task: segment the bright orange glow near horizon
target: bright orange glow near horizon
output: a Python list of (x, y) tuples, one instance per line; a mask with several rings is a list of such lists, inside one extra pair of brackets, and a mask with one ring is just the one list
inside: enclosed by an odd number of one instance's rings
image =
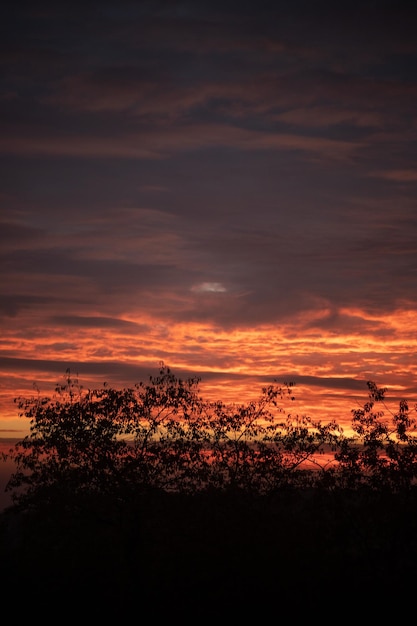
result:
[[(283, 387), (285, 382), (295, 382), (295, 402), (285, 401), (283, 407), (287, 413), (306, 415), (325, 422), (333, 419), (348, 432), (351, 419), (351, 411), (364, 403), (367, 398), (366, 381), (370, 380), (388, 388), (387, 401), (393, 409), (404, 394), (412, 405), (417, 387), (417, 365), (411, 362), (410, 353), (417, 344), (412, 330), (417, 324), (417, 311), (399, 311), (388, 316), (367, 315), (358, 309), (341, 311), (347, 325), (346, 333), (324, 330), (309, 326), (311, 319), (307, 314), (286, 324), (272, 325), (266, 324), (251, 328), (222, 329), (207, 323), (169, 323), (139, 315), (123, 320), (131, 325), (122, 332), (106, 328), (79, 330), (65, 345), (61, 338), (69, 336), (66, 328), (57, 326), (38, 331), (26, 339), (4, 335), (1, 347), (4, 355), (8, 350), (25, 364), (25, 370), (18, 373), (4, 371), (1, 376), (1, 432), (6, 436), (15, 431), (26, 430), (28, 425), (17, 417), (17, 408), (13, 401), (16, 396), (31, 397), (35, 383), (42, 395), (51, 395), (57, 382), (61, 382), (67, 367), (77, 363), (77, 371), (71, 370), (83, 386), (101, 386), (104, 382), (116, 387), (130, 386), (157, 373), (161, 361), (179, 376), (197, 376), (201, 377), (200, 390), (204, 398), (240, 404), (257, 399), (265, 385), (274, 384)], [(361, 332), (349, 330), (348, 320), (361, 321)], [(365, 329), (370, 322), (377, 325), (379, 335)], [(54, 364), (54, 371), (48, 370), (48, 364)], [(57, 364), (62, 364), (62, 372), (57, 371)], [(146, 335), (141, 335), (140, 329), (146, 329)]]

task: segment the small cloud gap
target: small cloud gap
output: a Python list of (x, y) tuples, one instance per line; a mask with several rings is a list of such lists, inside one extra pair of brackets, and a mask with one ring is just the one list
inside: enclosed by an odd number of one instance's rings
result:
[(228, 290), (219, 282), (204, 282), (196, 285), (191, 288), (191, 291), (198, 293), (223, 293)]

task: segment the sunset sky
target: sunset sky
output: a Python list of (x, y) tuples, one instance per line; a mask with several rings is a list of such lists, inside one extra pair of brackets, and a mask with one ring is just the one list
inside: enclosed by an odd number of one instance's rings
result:
[(294, 411), (350, 422), (350, 410), (367, 400), (367, 379), (389, 388), (389, 397), (417, 402), (417, 9), (412, 3), (380, 1), (342, 2), (152, 1), (86, 1), (75, 9), (72, 2), (8, 3), (2, 10), (0, 125), (1, 188), (1, 268), (0, 437), (18, 436), (27, 428), (12, 400), (19, 395), (31, 396), (34, 383), (47, 395), (70, 367), (84, 385), (130, 386), (157, 372), (161, 361), (181, 376), (201, 375), (203, 394), (237, 402), (258, 397), (263, 384), (296, 381)]

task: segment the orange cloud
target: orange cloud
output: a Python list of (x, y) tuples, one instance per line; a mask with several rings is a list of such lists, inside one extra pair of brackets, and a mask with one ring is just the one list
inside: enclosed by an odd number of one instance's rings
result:
[[(417, 322), (417, 312), (400, 310), (388, 316), (372, 316), (360, 310), (343, 310), (343, 316), (363, 319), (365, 332), (331, 332), (306, 326), (306, 314), (290, 323), (224, 330), (209, 324), (187, 323), (168, 323), (164, 320), (131, 315), (126, 321), (92, 319), (90, 324), (80, 319), (77, 327), (65, 325), (65, 319), (30, 336), (2, 338), (2, 355), (14, 354), (13, 360), (4, 359), (2, 363), (2, 415), (16, 425), (12, 417), (11, 398), (7, 396), (7, 388), (21, 389), (26, 385), (27, 394), (34, 379), (51, 387), (51, 372), (47, 370), (54, 364), (55, 377), (63, 374), (68, 364), (79, 364), (81, 380), (86, 376), (86, 384), (102, 381), (125, 386), (139, 381), (133, 376), (154, 371), (159, 361), (164, 361), (173, 371), (202, 376), (202, 389), (209, 397), (237, 402), (248, 401), (259, 395), (262, 385), (295, 380), (296, 401), (289, 410), (310, 415), (323, 420), (335, 418), (346, 428), (350, 425), (351, 409), (366, 400), (366, 379), (391, 388), (394, 402), (403, 391), (417, 392), (417, 366), (409, 356), (417, 347), (414, 330)], [(391, 331), (384, 339), (373, 335), (368, 325), (371, 320)], [(13, 374), (13, 367), (18, 367), (18, 360), (22, 363), (21, 372)], [(37, 363), (38, 354), (42, 354), (43, 363)]]

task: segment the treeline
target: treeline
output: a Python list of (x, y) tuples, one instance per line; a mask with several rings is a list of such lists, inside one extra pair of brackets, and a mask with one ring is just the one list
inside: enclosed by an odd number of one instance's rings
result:
[(417, 464), (414, 410), (403, 400), (394, 414), (385, 409), (385, 391), (369, 381), (365, 405), (352, 411), (352, 435), (346, 436), (336, 422), (324, 423), (286, 413), (284, 407), (293, 397), (293, 385), (266, 387), (256, 401), (240, 405), (204, 401), (199, 392), (199, 378), (180, 379), (163, 365), (158, 375), (129, 389), (84, 389), (69, 371), (52, 398), (40, 395), (16, 400), (21, 415), (30, 420), (30, 433), (9, 452), (17, 467), (8, 485), (14, 502), (0, 517), (0, 574), (4, 597), (15, 597), (18, 588), (26, 600), (18, 613), (49, 615), (52, 605), (60, 606), (67, 616), (130, 618), (133, 609), (172, 619), (202, 615), (218, 620), (218, 616), (270, 618), (271, 612), (293, 618), (300, 609), (300, 599), (305, 607), (333, 607), (335, 598), (344, 612), (351, 606), (353, 615), (367, 603), (374, 616), (376, 607), (385, 607), (386, 589), (394, 593), (397, 618), (401, 599), (413, 594), (417, 553), (417, 492), (414, 488)]
[(77, 498), (115, 494), (120, 499), (151, 489), (169, 492), (192, 494), (210, 491), (242, 490), (249, 493), (266, 494), (289, 488), (357, 489), (362, 488), (396, 491), (410, 490), (414, 485), (417, 473), (417, 448), (416, 423), (406, 400), (401, 400), (396, 414), (384, 410), (385, 390), (368, 381), (368, 399), (361, 408), (352, 410), (352, 434), (347, 436), (336, 422), (323, 423), (306, 417), (284, 413), (283, 400), (293, 399), (293, 384), (267, 386), (256, 401), (238, 405), (206, 401), (199, 395), (199, 378), (180, 379), (162, 365), (158, 375), (136, 385), (119, 390), (106, 386), (94, 390), (84, 389), (69, 370), (52, 398), (39, 396), (16, 399), (21, 415), (30, 420), (30, 433), (9, 452), (17, 468), (8, 485), (15, 507), (39, 506), (51, 499), (69, 502)]

